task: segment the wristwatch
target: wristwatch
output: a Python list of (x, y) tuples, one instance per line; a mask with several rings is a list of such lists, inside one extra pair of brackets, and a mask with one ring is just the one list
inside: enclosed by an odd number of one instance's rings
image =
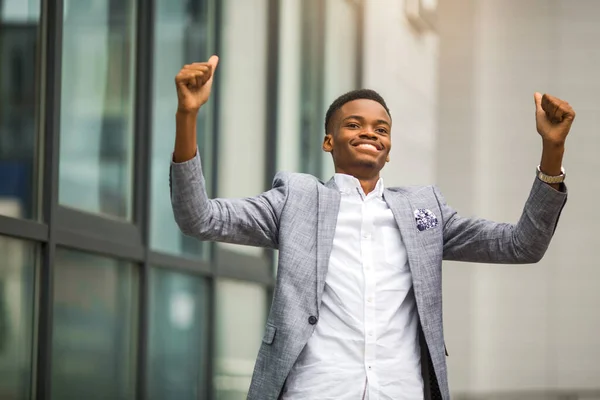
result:
[(565, 170), (561, 166), (561, 174), (557, 176), (553, 176), (547, 175), (542, 172), (539, 165), (538, 165), (536, 173), (537, 177), (537, 178), (546, 183), (551, 184), (556, 184), (563, 183), (566, 177)]

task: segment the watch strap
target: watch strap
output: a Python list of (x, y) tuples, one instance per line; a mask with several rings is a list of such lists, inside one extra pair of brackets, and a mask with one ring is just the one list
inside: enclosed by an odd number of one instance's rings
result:
[(536, 170), (536, 174), (537, 178), (546, 183), (551, 184), (556, 184), (563, 183), (566, 177), (565, 169), (561, 167), (561, 174), (557, 176), (553, 176), (545, 174), (541, 171), (540, 166), (538, 166)]

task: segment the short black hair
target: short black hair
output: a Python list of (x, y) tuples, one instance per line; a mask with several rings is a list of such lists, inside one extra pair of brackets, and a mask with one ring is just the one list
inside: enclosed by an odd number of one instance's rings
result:
[(329, 133), (328, 132), (328, 128), (330, 121), (335, 113), (337, 111), (343, 106), (347, 103), (351, 101), (362, 99), (372, 100), (377, 102), (382, 105), (391, 119), (391, 114), (389, 109), (387, 106), (385, 101), (381, 95), (375, 91), (370, 89), (358, 89), (346, 93), (340, 96), (332, 102), (327, 111), (325, 119), (325, 134)]

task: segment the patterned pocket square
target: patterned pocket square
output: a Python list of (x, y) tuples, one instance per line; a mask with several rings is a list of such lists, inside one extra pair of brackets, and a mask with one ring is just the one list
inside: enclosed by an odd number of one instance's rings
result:
[(416, 222), (418, 231), (423, 231), (434, 228), (438, 225), (438, 221), (436, 217), (430, 210), (426, 209), (416, 209), (414, 212)]

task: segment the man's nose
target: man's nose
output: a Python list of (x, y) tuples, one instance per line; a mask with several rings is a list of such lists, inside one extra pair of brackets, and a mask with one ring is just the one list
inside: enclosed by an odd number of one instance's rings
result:
[(361, 133), (361, 137), (364, 138), (373, 139), (377, 139), (377, 136), (373, 130), (369, 129), (367, 129)]

